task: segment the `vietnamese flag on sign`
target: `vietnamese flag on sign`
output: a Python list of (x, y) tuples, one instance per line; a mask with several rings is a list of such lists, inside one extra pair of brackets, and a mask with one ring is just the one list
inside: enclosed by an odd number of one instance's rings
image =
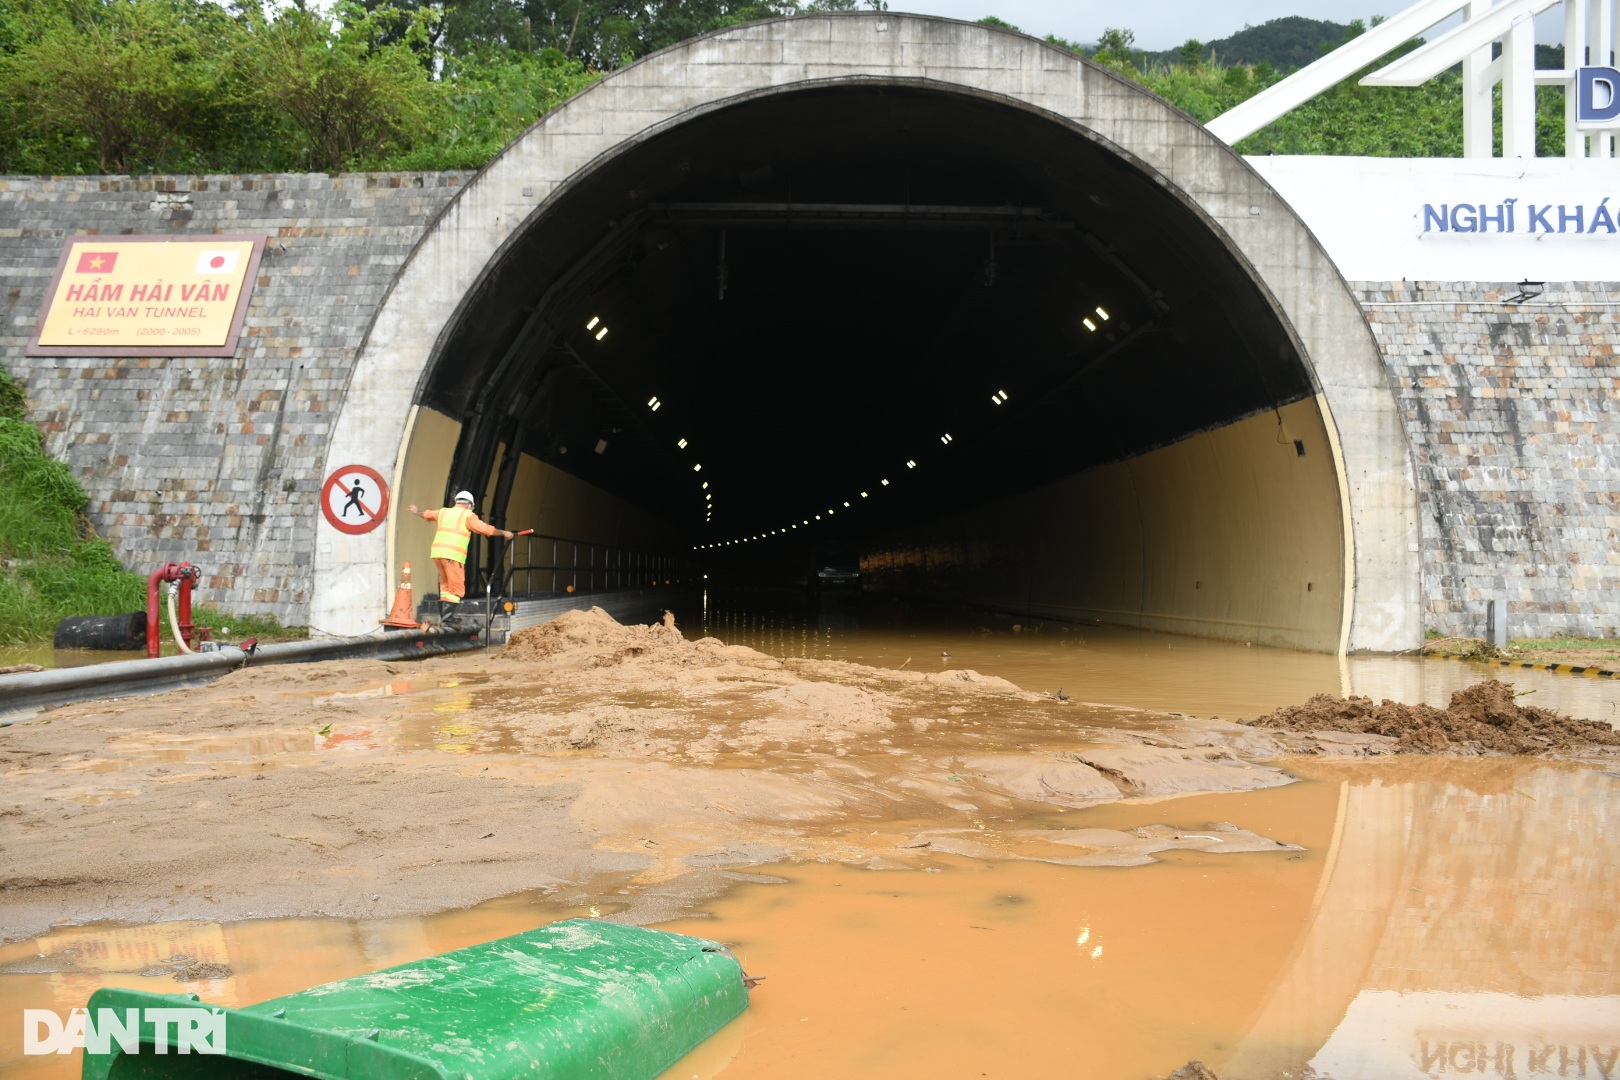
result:
[(76, 273), (106, 273), (112, 271), (117, 258), (117, 252), (81, 252), (76, 268)]

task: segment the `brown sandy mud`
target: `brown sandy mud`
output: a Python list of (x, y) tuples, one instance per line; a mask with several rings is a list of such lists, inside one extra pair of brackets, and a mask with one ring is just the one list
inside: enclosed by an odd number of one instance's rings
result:
[(1457, 754), (1500, 754), (1562, 756), (1620, 751), (1620, 733), (1607, 724), (1568, 717), (1520, 701), (1512, 685), (1491, 678), (1453, 693), (1446, 709), (1387, 701), (1376, 705), (1366, 696), (1338, 697), (1319, 693), (1302, 705), (1286, 707), (1250, 721), (1254, 726), (1306, 736), (1302, 739), (1284, 738), (1292, 751), (1311, 752), (1355, 746), (1367, 754), (1445, 752)]
[(896, 671), (821, 660), (782, 660), (712, 639), (686, 641), (674, 626), (623, 627), (601, 612), (577, 613), (518, 635), (501, 651), (402, 664), (346, 661), (240, 670), (203, 689), (61, 708), (0, 731), (0, 935), (15, 940), (61, 921), (219, 919), (320, 914), (366, 917), (439, 911), (522, 890), (550, 890), (562, 901), (590, 881), (635, 884), (634, 920), (665, 918), (731, 885), (735, 868), (784, 860), (820, 860), (876, 868), (915, 866), (932, 852), (1081, 865), (1139, 864), (1173, 847), (1222, 852), (1284, 846), (1219, 822), (1192, 838), (1174, 829), (1102, 830), (1021, 829), (1031, 815), (1119, 800), (1265, 788), (1291, 782), (1289, 774), (1261, 762), (1284, 751), (1274, 734), (1224, 722), (1059, 700), (969, 671)]

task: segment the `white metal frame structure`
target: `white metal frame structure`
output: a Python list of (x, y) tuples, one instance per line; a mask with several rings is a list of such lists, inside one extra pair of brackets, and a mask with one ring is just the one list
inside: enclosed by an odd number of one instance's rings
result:
[[(1560, 84), (1566, 88), (1566, 157), (1613, 158), (1616, 154), (1616, 130), (1595, 130), (1577, 125), (1576, 102), (1577, 69), (1584, 65), (1613, 66), (1620, 39), (1620, 0), (1422, 0), (1211, 121), (1207, 128), (1229, 145), (1243, 139), (1443, 21), (1462, 13), (1463, 23), (1359, 80), (1366, 86), (1418, 86), (1461, 62), (1464, 76), (1464, 157), (1493, 157), (1494, 87), (1502, 85), (1503, 158), (1535, 158), (1535, 86)], [(1562, 69), (1536, 70), (1534, 17), (1562, 2), (1566, 61)], [(1501, 55), (1492, 57), (1499, 42)]]

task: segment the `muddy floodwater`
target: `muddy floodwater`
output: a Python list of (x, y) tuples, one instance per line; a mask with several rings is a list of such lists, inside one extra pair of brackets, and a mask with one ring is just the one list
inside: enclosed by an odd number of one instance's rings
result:
[[(700, 1077), (1152, 1077), (1198, 1057), (1227, 1077), (1325, 1077), (1372, 1080), (1449, 1075), (1612, 1077), (1620, 1060), (1620, 941), (1612, 886), (1620, 866), (1613, 839), (1620, 776), (1588, 768), (1507, 760), (1420, 759), (1364, 764), (1289, 761), (1302, 782), (1264, 791), (1095, 808), (1052, 816), (1050, 828), (1129, 828), (1162, 821), (1193, 832), (1221, 820), (1304, 847), (1301, 852), (1224, 855), (1181, 851), (1149, 866), (1096, 868), (938, 857), (920, 870), (875, 871), (815, 862), (754, 869), (700, 917), (662, 925), (731, 943), (751, 973), (766, 975), (746, 1015), (665, 1074), (666, 1080)], [(537, 895), (520, 895), (425, 919), (184, 922), (132, 927), (72, 927), (0, 949), (0, 1010), (14, 1018), (26, 1007), (68, 1009), (101, 985), (172, 989), (180, 959), (229, 967), (229, 976), (186, 983), (207, 1002), (240, 1005), (570, 917), (614, 914), (614, 904), (562, 908)], [(75, 1076), (75, 1060), (21, 1058), (15, 1019), (0, 1036), (9, 1075), (38, 1078)], [(985, 822), (986, 842), (1010, 842)]]
[[(823, 1077), (1161, 1077), (1197, 1058), (1226, 1080), (1396, 1080), (1448, 1076), (1620, 1078), (1620, 758), (1278, 757), (1262, 733), (1224, 723), (1329, 691), (1443, 704), (1451, 691), (1496, 675), (1545, 708), (1608, 721), (1620, 696), (1616, 682), (1435, 661), (1330, 658), (1147, 634), (827, 602), (710, 598), (676, 614), (685, 637), (613, 632), (534, 646), (524, 658), (446, 657), (416, 665), (313, 665), (242, 672), (190, 697), (60, 710), (47, 726), (5, 731), (6, 853), (6, 925), (26, 925), (48, 900), (59, 924), (0, 943), (0, 1074), (36, 1080), (77, 1076), (78, 1056), (23, 1057), (21, 1010), (79, 1007), (101, 985), (198, 994), (204, 1001), (239, 1006), (575, 916), (627, 919), (727, 942), (760, 983), (747, 1013), (665, 1073), (663, 1080)], [(36, 838), (55, 829), (85, 852), (53, 863)], [(453, 910), (430, 913), (459, 888), (497, 897)], [(346, 917), (257, 917), (301, 903)], [(404, 839), (386, 835), (402, 811), (421, 818)], [(700, 644), (705, 635), (779, 659)], [(111, 923), (100, 912), (165, 912)]]
[(1489, 677), (1508, 679), (1536, 705), (1585, 719), (1620, 723), (1620, 680), (1416, 657), (1356, 656), (1345, 658), (1111, 627), (1089, 626), (848, 595), (714, 592), (675, 610), (681, 626), (691, 636), (707, 634), (777, 656), (853, 662), (881, 667), (935, 671), (945, 668), (971, 669), (1004, 678), (1032, 691), (1067, 693), (1081, 700), (1229, 718), (1250, 717), (1323, 693), (1444, 706), (1451, 692)]

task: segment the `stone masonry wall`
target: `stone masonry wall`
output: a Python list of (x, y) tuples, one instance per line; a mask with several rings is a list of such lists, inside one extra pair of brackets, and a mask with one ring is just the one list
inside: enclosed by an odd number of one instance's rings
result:
[(1510, 284), (1362, 282), (1356, 286), (1388, 367), (1407, 423), (1422, 509), (1423, 583), (1428, 627), (1447, 635), (1483, 635), (1487, 599), (1506, 599), (1510, 636), (1614, 636), (1620, 632), (1620, 299), (1620, 284), (1548, 282), (1542, 295), (1520, 304), (1505, 302), (1519, 290)]
[[(274, 615), (290, 626), (307, 622), (311, 559), (329, 425), (343, 397), (357, 349), (394, 275), (433, 219), (471, 173), (77, 178), (0, 178), (0, 363), (26, 385), (33, 419), (47, 432), (48, 451), (70, 464), (91, 497), (89, 517), (128, 568), (144, 573), (166, 561), (190, 560), (204, 569), (198, 598), (239, 611)], [(267, 243), (235, 358), (65, 359), (24, 356), (65, 237), (75, 234), (209, 235), (265, 234)]]

